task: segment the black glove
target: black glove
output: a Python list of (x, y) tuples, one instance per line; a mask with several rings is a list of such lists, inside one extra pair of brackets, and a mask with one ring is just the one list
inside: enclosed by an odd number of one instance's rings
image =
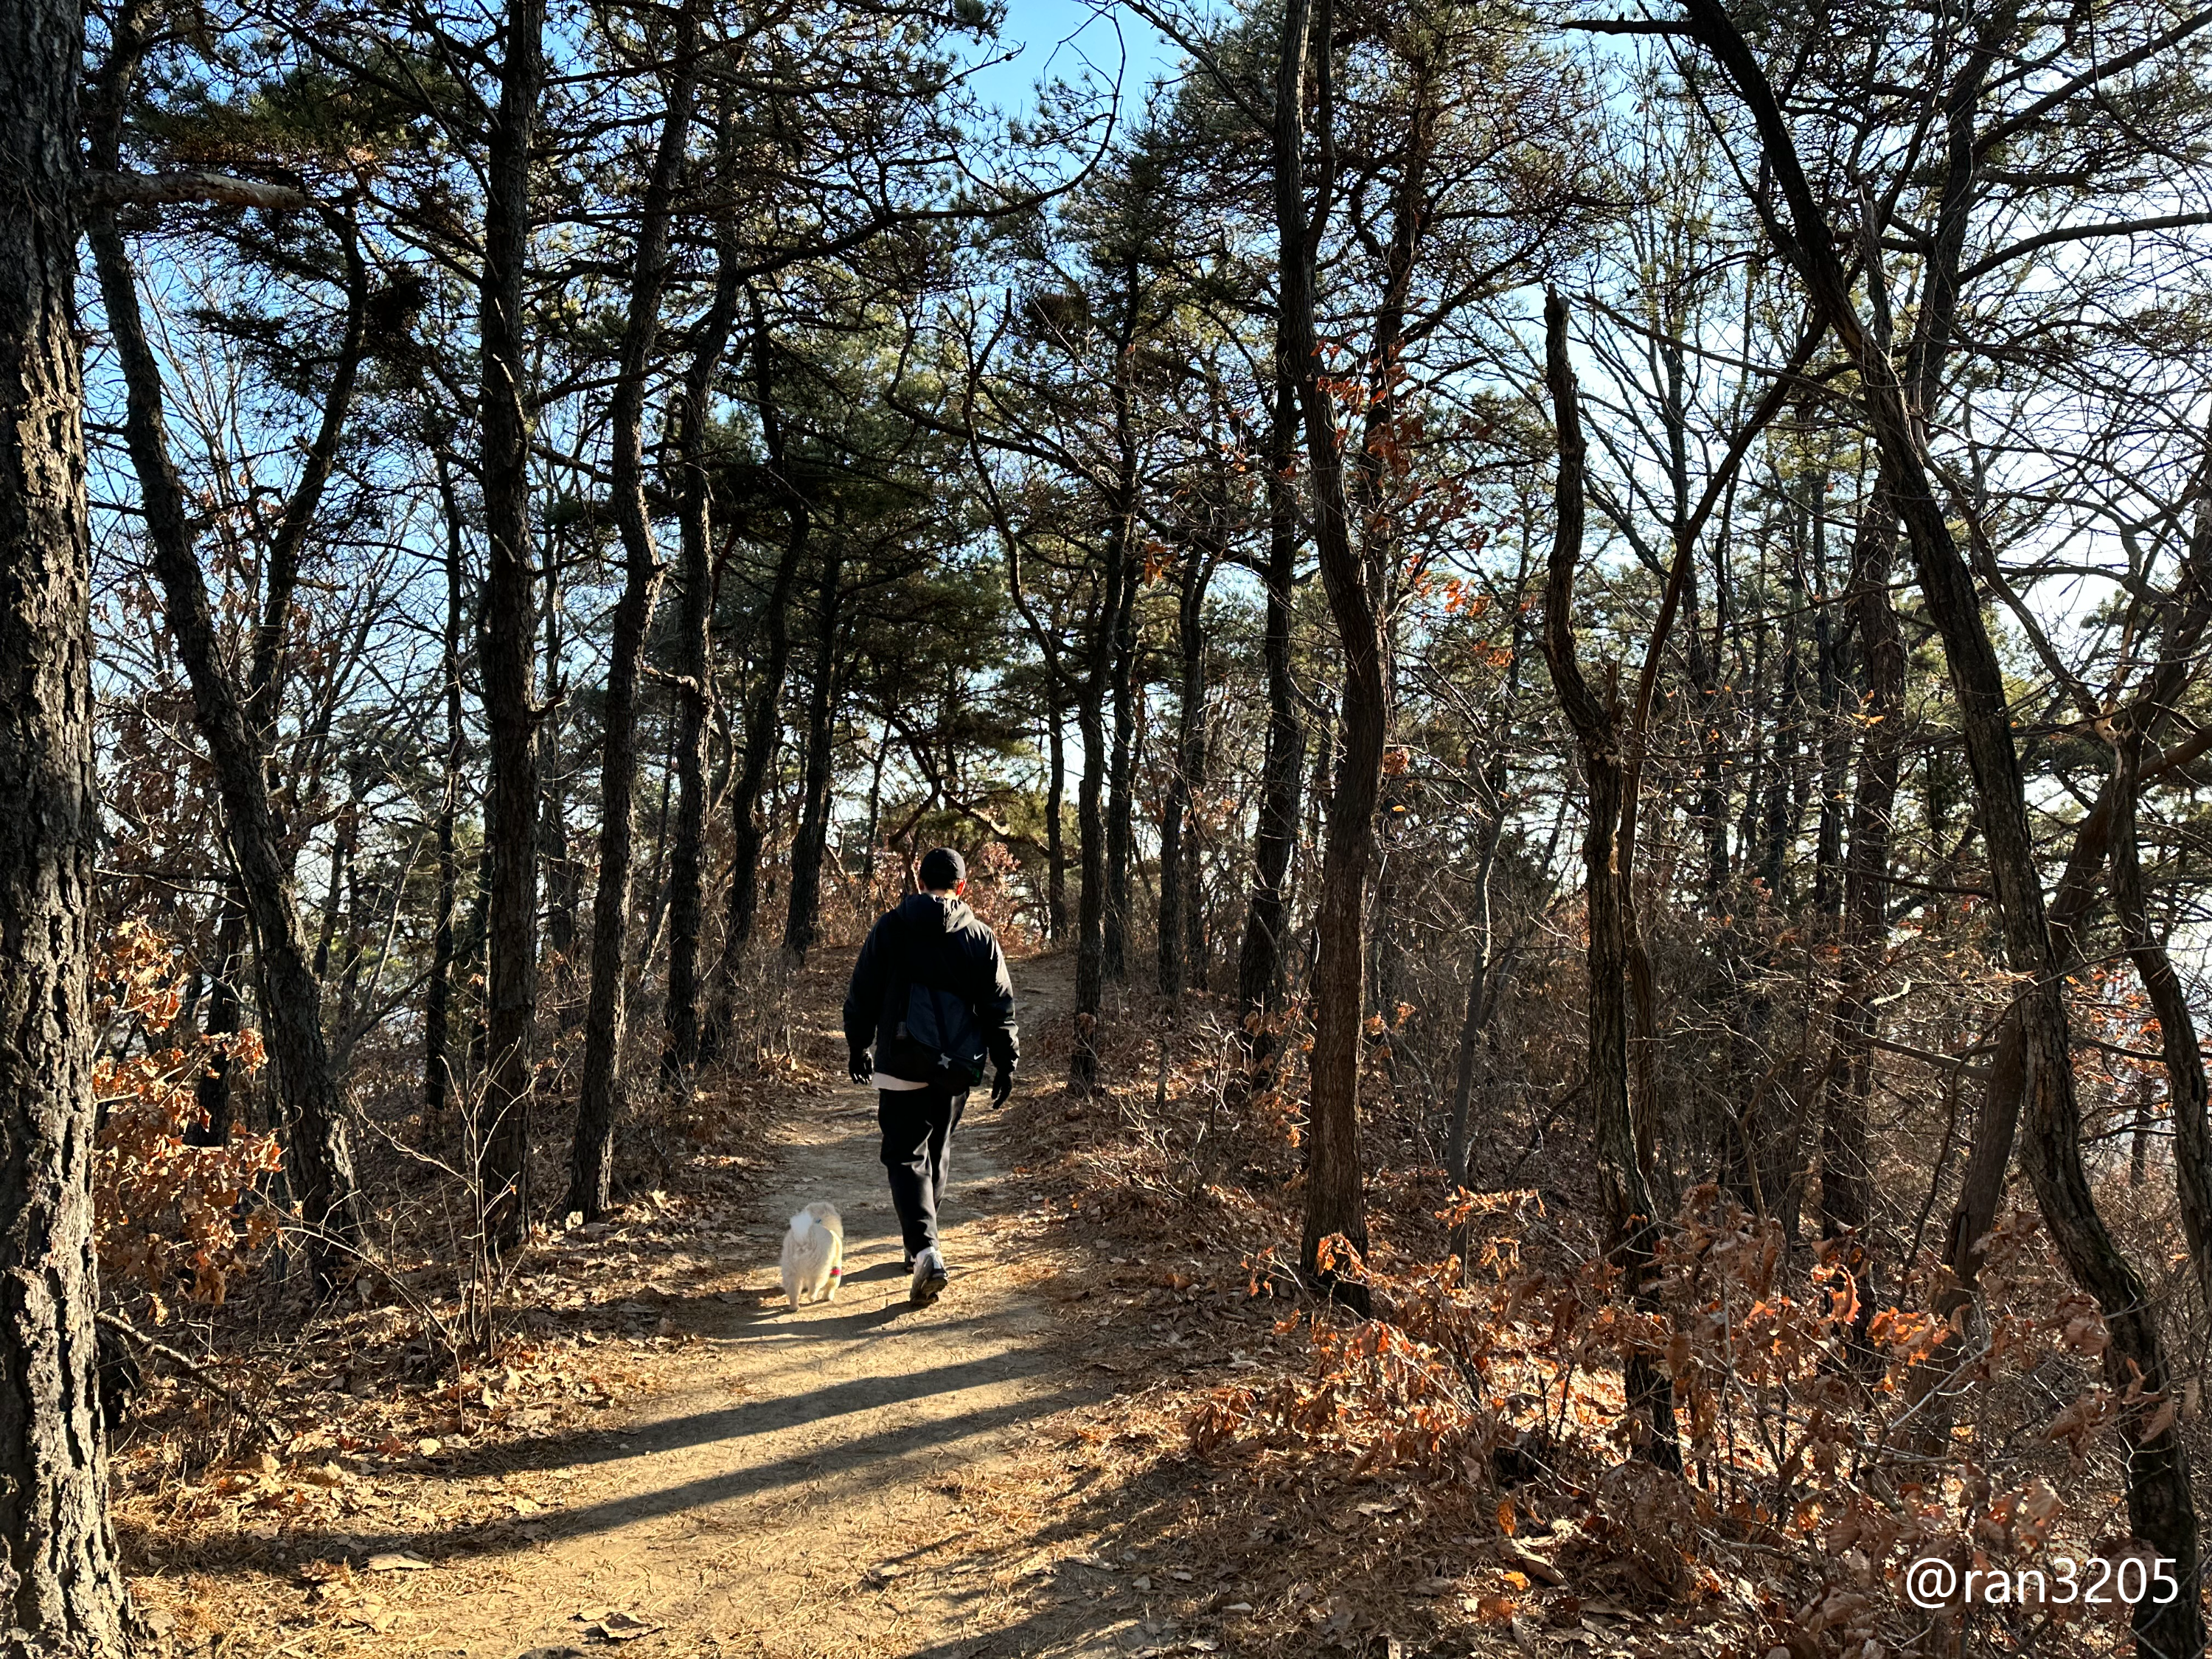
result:
[(872, 1084), (873, 1073), (872, 1059), (869, 1049), (864, 1047), (852, 1047), (849, 1051), (848, 1073), (852, 1081), (856, 1084), (865, 1085)]
[(991, 1087), (990, 1103), (994, 1109), (1002, 1107), (1010, 1097), (1013, 1086), (1013, 1073), (1010, 1068), (1000, 1068), (995, 1073)]

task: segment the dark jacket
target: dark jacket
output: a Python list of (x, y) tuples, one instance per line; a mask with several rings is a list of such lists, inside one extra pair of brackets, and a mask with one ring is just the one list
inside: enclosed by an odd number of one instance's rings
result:
[(874, 1044), (877, 1071), (918, 1083), (945, 1080), (957, 1091), (980, 1079), (985, 1060), (1011, 1073), (1019, 1057), (1014, 996), (1006, 959), (994, 932), (961, 900), (924, 892), (909, 896), (872, 927), (859, 954), (844, 1005), (843, 1023), (848, 1046), (856, 1052)]

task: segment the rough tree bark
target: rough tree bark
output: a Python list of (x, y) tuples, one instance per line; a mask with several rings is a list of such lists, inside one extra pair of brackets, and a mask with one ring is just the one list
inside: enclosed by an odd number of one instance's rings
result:
[(137, 1640), (107, 1516), (107, 1443), (97, 1395), (94, 1316), (98, 1300), (90, 1186), (96, 1109), (91, 1083), (95, 1035), (89, 993), (94, 845), (97, 834), (82, 387), (75, 296), (81, 15), (73, 0), (17, 0), (0, 16), (0, 680), (9, 690), (0, 701), (0, 1622), (27, 1651), (127, 1656)]
[(658, 337), (676, 189), (688, 142), (696, 86), (699, 28), (696, 5), (685, 5), (677, 23), (664, 117), (653, 166), (644, 191), (617, 385), (611, 400), (611, 496), (624, 555), (625, 581), (613, 617), (603, 714), (599, 877), (593, 902), (591, 969), (578, 1108), (564, 1208), (595, 1222), (611, 1203), (615, 1127), (624, 1105), (623, 1050), (627, 1014), (627, 946), (634, 861), (634, 799), (637, 772), (636, 726), (643, 647), (662, 571), (645, 489), (643, 431), (649, 365)]
[(529, 517), (529, 442), (532, 422), (523, 310), (531, 236), (530, 161), (539, 121), (544, 75), (545, 0), (512, 0), (504, 25), (499, 96), (488, 133), (484, 252), (480, 276), (480, 463), (489, 555), (481, 612), (480, 664), (490, 743), (486, 819), (486, 1066), (477, 1141), (477, 1171), (487, 1249), (505, 1252), (526, 1238), (538, 979), (536, 821), (538, 810), (533, 678), (536, 612)]
[(2138, 848), (2137, 817), (2143, 745), (2141, 720), (2130, 719), (2120, 730), (2116, 745), (2115, 776), (2118, 785), (2111, 860), (2113, 893), (2126, 947), (2158, 1021), (2172, 1121), (2181, 1216), (2200, 1289), (2212, 1296), (2212, 1145), (2208, 1145), (2208, 1079), (2193, 1011), (2166, 946), (2150, 918)]

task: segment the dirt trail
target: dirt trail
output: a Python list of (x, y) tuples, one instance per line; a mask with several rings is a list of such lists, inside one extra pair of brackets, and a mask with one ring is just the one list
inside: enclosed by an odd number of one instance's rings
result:
[[(777, 1166), (732, 1250), (747, 1287), (773, 1286), (785, 1219), (810, 1200), (837, 1204), (847, 1231), (846, 1277), (839, 1299), (787, 1312), (778, 1296), (752, 1307), (702, 1297), (676, 1316), (701, 1340), (686, 1347), (684, 1370), (628, 1424), (562, 1449), (562, 1505), (541, 1517), (535, 1547), (474, 1565), (460, 1582), (410, 1583), (407, 1615), (386, 1639), (395, 1652), (507, 1659), (529, 1650), (976, 1659), (984, 1655), (1104, 1655), (1143, 1645), (1141, 1632), (1100, 1608), (1064, 1605), (1050, 1582), (1068, 1571), (977, 1520), (960, 1502), (963, 1488), (1012, 1451), (1037, 1419), (1111, 1392), (1060, 1336), (1041, 1287), (1056, 1270), (1022, 1216), (1023, 1188), (1001, 1163), (997, 1121), (979, 1091), (956, 1139), (944, 1243), (955, 1279), (936, 1307), (913, 1310), (877, 1145), (872, 1092), (848, 1086), (796, 1105), (777, 1132)], [(601, 1645), (577, 1613), (606, 1607), (661, 1627), (617, 1649)]]

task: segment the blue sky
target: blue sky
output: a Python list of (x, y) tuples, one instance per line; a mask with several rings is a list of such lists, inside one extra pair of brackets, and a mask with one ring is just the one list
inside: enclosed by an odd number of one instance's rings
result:
[(1037, 81), (1048, 76), (1077, 83), (1087, 74), (1101, 89), (1111, 85), (1117, 73), (1122, 75), (1124, 96), (1137, 94), (1150, 80), (1174, 67), (1174, 50), (1146, 24), (1126, 10), (1086, 0), (1011, 0), (1000, 40), (1000, 50), (1022, 49), (1013, 61), (993, 65), (975, 77), (979, 94), (1010, 115), (1030, 108)]

